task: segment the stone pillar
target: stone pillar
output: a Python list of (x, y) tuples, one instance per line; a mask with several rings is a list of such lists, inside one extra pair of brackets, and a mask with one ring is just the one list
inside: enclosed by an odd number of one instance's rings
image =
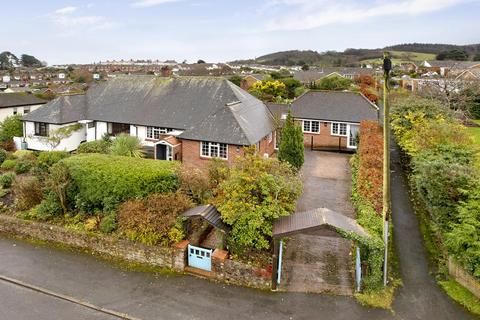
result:
[(214, 276), (218, 279), (224, 280), (225, 276), (224, 269), (224, 265), (225, 261), (228, 257), (228, 251), (220, 249), (215, 249), (212, 255), (212, 272), (216, 275)]
[(183, 272), (185, 267), (187, 264), (187, 254), (189, 241), (188, 240), (184, 240), (174, 245), (172, 255), (172, 268), (176, 271), (178, 271)]

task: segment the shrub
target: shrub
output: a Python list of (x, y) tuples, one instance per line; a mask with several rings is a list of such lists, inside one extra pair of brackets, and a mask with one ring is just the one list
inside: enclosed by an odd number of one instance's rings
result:
[(4, 121), (0, 123), (0, 141), (12, 141), (14, 136), (15, 137), (19, 137), (23, 136), (23, 129), (22, 116), (17, 114), (17, 115), (10, 116), (4, 119)]
[(75, 188), (71, 176), (67, 167), (64, 163), (59, 162), (51, 167), (48, 175), (45, 181), (45, 185), (47, 189), (56, 200), (60, 206), (64, 214), (68, 213), (69, 207), (69, 201), (72, 205), (72, 192)]
[(459, 202), (467, 200), (467, 195), (462, 190), (470, 190), (475, 184), (477, 178), (473, 165), (475, 158), (474, 151), (458, 148), (454, 145), (439, 145), (437, 149), (424, 151), (412, 160), (412, 175), (411, 179), (414, 189), (419, 197), (426, 206), (436, 224), (444, 230), (446, 230), (450, 222), (457, 222), (457, 206)]
[(291, 110), (289, 109), (286, 121), (284, 126), (282, 130), (279, 148), (278, 157), (279, 161), (284, 161), (288, 163), (298, 170), (301, 168), (304, 162), (304, 139), (303, 135), (302, 130), (299, 125), (295, 124), (293, 118), (291, 114)]
[(446, 245), (457, 261), (458, 261), (472, 274), (478, 279), (480, 279), (480, 239), (479, 235), (480, 225), (480, 189), (476, 189), (476, 194), (472, 196), (470, 200), (461, 204), (459, 210), (457, 221), (451, 224), (451, 231), (446, 234)]
[(46, 197), (39, 205), (35, 207), (35, 218), (42, 221), (47, 221), (62, 214), (62, 208), (56, 196), (52, 193), (48, 193)]
[(381, 216), (382, 211), (383, 185), (383, 136), (382, 129), (378, 123), (371, 121), (363, 121), (360, 125), (360, 139), (358, 151), (358, 159), (359, 163), (358, 168), (358, 174), (357, 191), (366, 202)]
[(177, 177), (175, 173), (177, 165), (175, 162), (96, 154), (81, 154), (64, 159), (60, 162), (66, 165), (75, 185), (78, 189), (78, 200), (82, 207), (91, 210), (95, 208), (104, 209), (112, 209), (119, 203), (128, 199), (138, 197), (143, 197), (151, 193), (158, 193), (174, 191), (178, 188)]
[(28, 159), (34, 161), (36, 160), (36, 157), (34, 152), (33, 151), (25, 150), (17, 150), (12, 154), (14, 158), (19, 159)]
[(0, 149), (0, 165), (7, 159), (7, 155), (8, 155), (6, 151), (4, 149)]
[(36, 177), (24, 177), (20, 178), (17, 178), (13, 186), (13, 192), (15, 196), (16, 200), (16, 206), (18, 210), (28, 210), (39, 204), (42, 200), (43, 196), (40, 183)]
[(12, 172), (8, 173), (7, 173), (0, 175), (0, 186), (5, 189), (9, 188), (11, 187), (16, 175)]
[(126, 134), (121, 134), (115, 138), (111, 146), (110, 151), (112, 155), (140, 158), (144, 156), (140, 139), (137, 137)]
[(171, 244), (183, 238), (183, 228), (179, 228), (179, 215), (193, 206), (191, 200), (184, 194), (178, 192), (174, 193), (153, 194), (141, 199), (130, 200), (122, 204), (118, 210), (118, 228), (125, 236), (131, 240), (140, 242), (149, 245), (154, 245), (160, 243), (163, 245)]
[(77, 150), (77, 153), (98, 153), (105, 154), (109, 153), (110, 149), (111, 143), (103, 140), (95, 140), (97, 141), (85, 142), (81, 144), (80, 144)]
[(211, 198), (212, 194), (212, 190), (210, 187), (210, 183), (208, 173), (204, 170), (194, 167), (186, 165), (182, 165), (177, 171), (179, 182), (180, 190), (189, 196), (195, 203), (200, 204), (206, 203), (207, 200)]
[(16, 162), (14, 167), (15, 173), (20, 174), (26, 173), (29, 172), (33, 165), (33, 161), (27, 158), (19, 158)]
[(107, 234), (111, 233), (117, 229), (117, 219), (116, 214), (115, 212), (111, 212), (103, 217), (100, 222), (99, 227), (100, 231), (103, 233)]
[(37, 163), (38, 167), (44, 170), (46, 170), (61, 160), (70, 156), (71, 155), (67, 152), (63, 151), (52, 151), (48, 152), (41, 152), (38, 157), (38, 161)]
[(230, 242), (235, 244), (236, 249), (240, 250), (253, 248), (261, 250), (269, 248), (272, 232), (272, 225), (274, 220), (282, 216), (287, 216), (295, 211), (295, 203), (302, 190), (302, 184), (295, 171), (291, 166), (275, 159), (265, 159), (251, 152), (246, 152), (245, 156), (236, 159), (227, 178), (218, 186), (218, 195), (214, 201), (225, 223), (231, 225)]
[(14, 168), (16, 164), (16, 161), (12, 159), (6, 159), (0, 166), (0, 168), (3, 170), (9, 170)]
[(321, 90), (339, 90), (339, 91), (348, 89), (352, 86), (353, 82), (352, 80), (348, 79), (338, 76), (331, 76), (329, 77), (325, 77), (315, 83), (315, 88)]

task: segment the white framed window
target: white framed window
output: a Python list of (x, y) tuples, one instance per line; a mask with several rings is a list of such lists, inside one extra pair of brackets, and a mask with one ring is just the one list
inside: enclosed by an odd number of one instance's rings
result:
[(227, 159), (228, 157), (228, 145), (224, 143), (206, 142), (201, 142), (201, 146), (200, 150), (202, 158), (203, 157), (216, 158)]
[(268, 143), (270, 144), (272, 141), (273, 137), (273, 133), (271, 131), (268, 136)]
[(303, 132), (308, 133), (319, 133), (320, 131), (320, 122), (315, 120), (303, 120)]
[(331, 135), (343, 136), (347, 136), (347, 123), (333, 122), (332, 121), (331, 130)]
[(165, 134), (166, 134), (173, 131), (173, 129), (161, 127), (147, 127), (147, 138), (154, 139), (160, 139), (160, 135)]

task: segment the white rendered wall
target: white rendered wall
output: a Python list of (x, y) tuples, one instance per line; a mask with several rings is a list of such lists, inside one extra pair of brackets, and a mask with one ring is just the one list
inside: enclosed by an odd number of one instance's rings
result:
[[(24, 128), (25, 132), (24, 137), (27, 143), (27, 148), (32, 150), (43, 151), (52, 151), (51, 146), (46, 142), (44, 137), (39, 137), (35, 136), (35, 127), (34, 122), (24, 121)], [(59, 145), (53, 150), (57, 151), (72, 151), (76, 150), (81, 142), (85, 140), (86, 134), (85, 125), (81, 129), (73, 133), (69, 138), (63, 139)], [(49, 131), (55, 130), (61, 127), (65, 127), (77, 123), (70, 123), (66, 124), (60, 125), (49, 124)]]

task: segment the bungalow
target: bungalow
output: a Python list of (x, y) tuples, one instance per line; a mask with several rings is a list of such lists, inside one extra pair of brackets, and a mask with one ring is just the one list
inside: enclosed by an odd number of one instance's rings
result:
[(266, 105), (224, 78), (194, 77), (163, 78), (152, 76), (119, 76), (108, 81), (96, 83), (84, 94), (78, 95), (62, 96), (50, 102), (42, 108), (24, 116), (24, 139), (29, 150), (51, 150), (45, 139), (54, 129), (77, 123), (85, 124), (82, 128), (69, 137), (63, 140), (56, 150), (74, 151), (83, 141), (92, 141), (101, 139), (106, 134), (113, 136), (124, 133), (139, 137), (149, 157), (162, 160), (178, 160), (197, 166), (203, 166), (209, 158), (219, 158), (230, 162), (238, 155), (243, 154), (243, 146), (256, 145), (258, 152), (267, 157), (274, 153), (274, 120)]
[[(291, 105), (292, 116), (301, 127), (304, 134), (304, 146), (314, 149), (347, 150), (355, 150), (357, 147), (357, 136), (359, 129), (360, 122), (364, 120), (369, 120), (378, 121), (379, 117), (379, 108), (360, 93), (341, 91), (309, 91), (298, 98)], [(285, 119), (288, 109), (288, 105), (280, 105), (270, 104), (269, 107), (272, 113), (281, 120)]]
[(46, 100), (41, 99), (30, 93), (19, 92), (21, 93), (0, 93), (0, 121), (3, 121), (6, 117), (18, 114), (26, 114), (30, 112), (35, 110), (47, 102)]

